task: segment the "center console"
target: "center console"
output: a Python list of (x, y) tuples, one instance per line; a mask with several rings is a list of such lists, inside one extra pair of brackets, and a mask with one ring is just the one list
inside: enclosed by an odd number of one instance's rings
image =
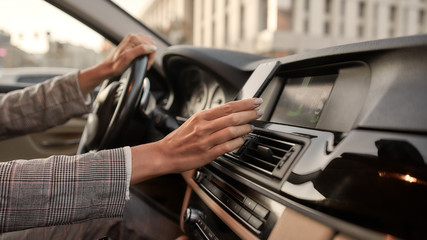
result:
[[(282, 239), (295, 233), (302, 237), (318, 239), (368, 239), (403, 238), (422, 239), (425, 235), (422, 226), (426, 225), (427, 175), (426, 159), (427, 153), (427, 112), (421, 111), (423, 102), (427, 102), (426, 59), (427, 47), (424, 40), (418, 44), (401, 42), (397, 40), (367, 43), (341, 48), (334, 48), (260, 64), (246, 84), (237, 98), (262, 97), (264, 101), (261, 107), (265, 113), (261, 119), (253, 122), (255, 130), (246, 136), (243, 146), (218, 158), (210, 164), (184, 175), (191, 189), (188, 193), (182, 222), (186, 232), (194, 239)], [(411, 107), (401, 104), (402, 99), (412, 103)]]

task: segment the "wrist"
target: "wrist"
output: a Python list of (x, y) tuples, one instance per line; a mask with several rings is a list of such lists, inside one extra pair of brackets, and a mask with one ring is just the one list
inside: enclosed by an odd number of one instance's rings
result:
[(163, 153), (165, 151), (162, 147), (160, 142), (155, 142), (132, 147), (131, 146), (132, 158), (132, 167), (131, 184), (135, 184), (158, 176), (163, 175), (170, 173), (170, 170), (164, 159), (166, 159)]
[(106, 63), (102, 63), (100, 64), (90, 68), (85, 69), (79, 72), (78, 78), (80, 87), (83, 94), (85, 95), (89, 93), (95, 89), (103, 80), (107, 79), (113, 75), (110, 67)]

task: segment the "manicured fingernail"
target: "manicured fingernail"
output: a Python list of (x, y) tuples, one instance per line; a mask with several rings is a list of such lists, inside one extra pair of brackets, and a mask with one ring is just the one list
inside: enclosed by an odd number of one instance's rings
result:
[(255, 128), (255, 126), (254, 125), (250, 125), (251, 129), (251, 132), (253, 132)]
[(248, 135), (244, 135), (243, 138), (244, 141), (250, 140), (250, 137)]
[(254, 100), (254, 104), (257, 105), (261, 104), (263, 101), (263, 99), (261, 98), (257, 98)]
[(258, 111), (257, 109), (257, 114), (258, 116), (262, 116), (264, 113), (265, 112), (261, 109), (259, 109)]
[(150, 45), (146, 46), (146, 48), (147, 50), (152, 52), (157, 50), (157, 47), (153, 45)]

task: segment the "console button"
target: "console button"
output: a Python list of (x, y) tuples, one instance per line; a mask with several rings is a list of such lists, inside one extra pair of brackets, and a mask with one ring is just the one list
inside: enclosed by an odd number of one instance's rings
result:
[(241, 206), (236, 202), (232, 200), (230, 200), (229, 204), (228, 202), (228, 207), (233, 211), (236, 213), (239, 213), (241, 209)]
[(221, 199), (226, 206), (230, 206), (230, 203), (233, 201), (225, 194), (223, 194), (223, 197)]
[(224, 193), (220, 191), (219, 190), (216, 196), (219, 200), (225, 204), (227, 204), (227, 203), (229, 200), (228, 196)]
[(269, 213), (269, 210), (268, 210), (262, 206), (258, 204), (259, 205), (256, 205), (253, 211), (254, 213), (260, 217), (265, 219)]
[(213, 195), (217, 196), (217, 197), (221, 195), (221, 191), (215, 186), (212, 184), (211, 183), (210, 189), (209, 189)]
[(205, 233), (209, 231), (209, 229), (203, 222), (203, 225), (201, 227), (203, 231), (204, 233), (205, 231)]
[(200, 219), (196, 220), (196, 225), (197, 223), (200, 227), (201, 228), (203, 229), (205, 227), (205, 223), (201, 220)]
[(242, 217), (246, 222), (251, 216), (251, 214), (249, 212), (242, 208), (239, 213), (238, 213), (240, 217)]
[(216, 238), (214, 234), (213, 235), (212, 230), (211, 232), (210, 230), (206, 232), (207, 237), (211, 240)]
[(215, 185), (208, 181), (209, 180), (204, 179), (202, 182), (202, 185), (215, 196), (218, 198), (220, 198), (222, 193), (221, 192)]
[(263, 222), (255, 217), (255, 216), (252, 215), (248, 220), (248, 223), (254, 227), (254, 228), (259, 229), (260, 229), (263, 224)]
[(244, 202), (243, 202), (246, 207), (251, 210), (252, 210), (256, 207), (257, 203), (253, 200), (250, 198), (246, 197), (244, 200)]
[(213, 186), (207, 179), (203, 179), (201, 183), (202, 183), (202, 185), (210, 191), (211, 191), (212, 186)]

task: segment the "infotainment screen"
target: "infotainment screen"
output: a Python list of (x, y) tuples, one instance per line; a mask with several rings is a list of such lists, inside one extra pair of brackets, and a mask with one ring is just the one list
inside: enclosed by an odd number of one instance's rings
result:
[(303, 77), (287, 78), (283, 89), (277, 104), (269, 121), (305, 127), (315, 127), (322, 112), (324, 106), (329, 97), (335, 81), (337, 77), (337, 74), (329, 74), (331, 75), (311, 76)]

